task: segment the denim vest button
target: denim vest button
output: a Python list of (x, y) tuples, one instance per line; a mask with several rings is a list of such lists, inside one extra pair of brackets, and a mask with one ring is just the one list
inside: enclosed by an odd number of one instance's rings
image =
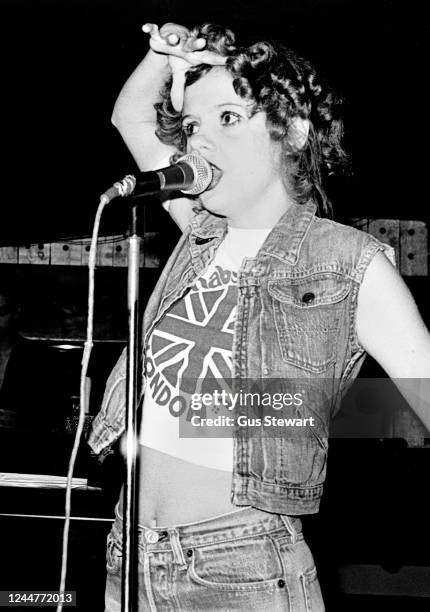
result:
[(269, 368), (265, 367), (263, 369), (263, 373), (264, 375), (268, 375), (269, 373)]
[(307, 303), (308, 303), (314, 300), (315, 298), (315, 294), (311, 292), (306, 292), (302, 297), (302, 302)]
[(190, 549), (189, 548), (186, 552), (187, 557), (192, 557), (193, 553), (194, 552)]
[(284, 588), (285, 586), (285, 581), (283, 579), (279, 579), (281, 580), (278, 580), (278, 587), (280, 588)]

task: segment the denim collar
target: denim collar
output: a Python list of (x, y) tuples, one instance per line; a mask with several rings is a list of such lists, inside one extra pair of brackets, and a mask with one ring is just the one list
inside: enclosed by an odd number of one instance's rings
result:
[(225, 217), (219, 217), (214, 215), (205, 209), (201, 209), (193, 218), (191, 222), (191, 237), (197, 244), (203, 240), (223, 237), (227, 230), (227, 221)]
[[(280, 219), (270, 233), (261, 248), (259, 254), (265, 254), (276, 258), (292, 265), (297, 263), (301, 246), (315, 215), (317, 207), (314, 202), (310, 201), (305, 204), (292, 204)], [(218, 217), (204, 210), (192, 219), (190, 238), (192, 246), (197, 245), (204, 245), (216, 238), (222, 239), (227, 230), (227, 220), (223, 217)]]
[(292, 204), (284, 214), (272, 230), (260, 250), (260, 254), (266, 254), (292, 265), (296, 264), (298, 260), (301, 246), (309, 229), (316, 212), (316, 204), (312, 202), (308, 202), (305, 204)]

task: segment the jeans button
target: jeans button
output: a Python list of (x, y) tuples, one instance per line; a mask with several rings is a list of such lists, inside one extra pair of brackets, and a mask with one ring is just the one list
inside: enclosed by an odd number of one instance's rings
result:
[(278, 580), (278, 587), (281, 588), (285, 587), (285, 581), (283, 579), (279, 579), (281, 580)]
[(145, 532), (145, 538), (146, 542), (152, 544), (158, 542), (159, 538), (158, 534), (154, 531), (150, 530)]

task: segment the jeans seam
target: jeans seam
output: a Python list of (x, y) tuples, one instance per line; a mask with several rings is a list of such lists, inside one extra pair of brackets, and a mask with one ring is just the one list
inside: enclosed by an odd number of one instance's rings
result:
[(286, 594), (288, 598), (288, 610), (292, 610), (291, 601), (290, 589), (288, 579), (289, 573), (287, 569), (286, 565), (284, 561), (279, 542), (275, 540), (272, 540), (277, 556), (282, 568), (284, 581), (285, 581), (285, 586), (284, 586)]
[(146, 551), (144, 554), (144, 558), (143, 562), (144, 566), (144, 580), (145, 586), (147, 593), (149, 605), (151, 612), (157, 612), (157, 609), (155, 603), (151, 586), (150, 567), (149, 559), (149, 555)]
[(304, 574), (300, 574), (300, 580), (302, 587), (305, 603), (306, 612), (311, 612), (311, 607), (306, 586), (306, 577)]
[(275, 533), (279, 531), (283, 530), (283, 526), (275, 528), (269, 531), (264, 531), (256, 533), (245, 535), (232, 537), (227, 539), (217, 540), (212, 541), (199, 544), (193, 544), (189, 546), (196, 549), (206, 546), (209, 546), (217, 544), (222, 544), (230, 542), (239, 541), (245, 539), (262, 536), (270, 536)]

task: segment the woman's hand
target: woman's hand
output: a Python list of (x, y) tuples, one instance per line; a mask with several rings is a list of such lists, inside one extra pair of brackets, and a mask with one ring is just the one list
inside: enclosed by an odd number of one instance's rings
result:
[(171, 93), (171, 99), (173, 107), (178, 111), (182, 110), (185, 81), (185, 73), (190, 67), (201, 64), (220, 65), (225, 65), (226, 58), (216, 53), (205, 50), (206, 38), (197, 38), (191, 35), (190, 31), (186, 27), (172, 23), (168, 23), (163, 25), (160, 30), (156, 24), (147, 23), (141, 28), (144, 32), (150, 35), (150, 47), (154, 52), (167, 55), (173, 78)]

